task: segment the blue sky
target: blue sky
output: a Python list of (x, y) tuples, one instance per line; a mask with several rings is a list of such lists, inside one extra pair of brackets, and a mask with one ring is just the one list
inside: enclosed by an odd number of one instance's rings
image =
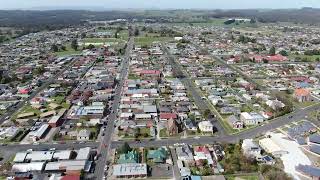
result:
[(130, 8), (151, 9), (149, 8), (170, 9), (182, 9), (180, 8), (189, 9), (193, 8), (210, 9), (234, 9), (257, 8), (292, 8), (309, 7), (320, 8), (320, 0), (0, 0), (0, 9), (27, 9), (40, 7), (57, 8), (69, 7), (86, 8), (104, 8), (108, 9), (121, 8), (125, 9)]

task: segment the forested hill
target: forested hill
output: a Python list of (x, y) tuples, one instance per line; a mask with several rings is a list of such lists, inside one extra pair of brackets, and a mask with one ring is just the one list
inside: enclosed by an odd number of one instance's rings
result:
[(121, 10), (113, 11), (96, 11), (74, 10), (60, 10), (38, 11), (7, 10), (0, 10), (0, 26), (9, 26), (41, 28), (56, 28), (80, 24), (88, 20), (109, 20), (121, 18), (130, 19), (153, 19), (164, 22), (185, 21), (189, 19), (196, 19), (207, 20), (211, 18), (218, 18), (222, 17), (227, 18), (239, 17), (254, 18), (261, 22), (288, 22), (314, 24), (320, 24), (320, 9), (306, 8), (300, 9), (292, 9), (270, 10), (195, 10), (147, 10), (145, 11), (141, 10), (119, 11)]

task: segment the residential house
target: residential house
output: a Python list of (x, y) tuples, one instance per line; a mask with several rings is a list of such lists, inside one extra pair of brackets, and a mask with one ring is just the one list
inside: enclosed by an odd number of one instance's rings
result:
[(244, 125), (245, 124), (241, 121), (240, 120), (240, 119), (233, 115), (232, 115), (228, 117), (227, 120), (227, 121), (232, 128), (235, 129), (242, 129)]
[(151, 160), (152, 162), (157, 163), (164, 163), (166, 161), (167, 155), (167, 151), (163, 148), (159, 148), (155, 150), (149, 150), (147, 156), (147, 158)]
[(260, 115), (254, 112), (249, 113), (247, 112), (242, 112), (240, 116), (240, 120), (246, 125), (256, 125), (264, 121), (264, 120), (263, 116)]
[(202, 121), (198, 123), (198, 126), (201, 132), (208, 132), (213, 133), (213, 128), (214, 128), (213, 124), (209, 121)]
[(194, 148), (194, 158), (197, 166), (202, 166), (205, 160), (209, 165), (213, 165), (214, 163), (213, 159), (212, 158), (211, 154), (209, 150), (206, 146), (197, 146), (195, 147)]
[(310, 101), (311, 99), (310, 90), (302, 88), (298, 89), (295, 89), (294, 93), (294, 97), (297, 101), (301, 102)]
[(194, 160), (193, 153), (189, 145), (184, 145), (182, 146), (176, 147), (176, 151), (177, 157), (178, 159), (183, 161), (190, 165), (194, 164)]
[(244, 139), (242, 144), (242, 148), (244, 155), (245, 155), (249, 157), (260, 157), (261, 155), (261, 149), (255, 142), (254, 143), (252, 139)]
[(117, 162), (119, 164), (135, 163), (138, 163), (139, 161), (139, 153), (137, 151), (133, 150), (125, 154), (120, 154), (119, 158)]
[(178, 128), (176, 120), (175, 120), (171, 118), (171, 120), (170, 118), (167, 122), (167, 132), (169, 136), (174, 135), (176, 135), (178, 132)]
[(90, 139), (91, 131), (86, 129), (82, 129), (78, 132), (77, 136), (77, 140), (80, 141), (85, 141)]
[(159, 120), (162, 121), (166, 122), (167, 121), (170, 119), (172, 119), (176, 120), (177, 118), (177, 114), (173, 113), (160, 113), (160, 115)]

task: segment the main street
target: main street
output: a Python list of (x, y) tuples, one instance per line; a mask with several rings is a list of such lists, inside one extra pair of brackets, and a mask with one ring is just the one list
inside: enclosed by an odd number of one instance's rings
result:
[(102, 127), (101, 131), (106, 131), (105, 135), (101, 141), (99, 146), (97, 151), (101, 154), (96, 164), (95, 172), (94, 177), (95, 175), (95, 179), (99, 180), (103, 179), (104, 173), (104, 168), (107, 162), (108, 154), (108, 153), (110, 149), (111, 140), (114, 132), (116, 120), (120, 103), (122, 90), (128, 71), (130, 56), (131, 51), (133, 48), (134, 40), (131, 36), (128, 41), (126, 50), (125, 55), (122, 62), (120, 73), (120, 79), (118, 84), (115, 90), (113, 103), (111, 112), (108, 117), (108, 122), (106, 128)]

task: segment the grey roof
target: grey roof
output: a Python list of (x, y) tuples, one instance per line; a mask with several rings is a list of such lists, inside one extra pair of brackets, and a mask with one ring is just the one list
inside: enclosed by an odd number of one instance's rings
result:
[(239, 120), (236, 116), (232, 115), (233, 116), (229, 116), (227, 119), (230, 124), (232, 124), (238, 122)]
[(160, 107), (160, 112), (172, 112), (172, 109), (169, 107), (164, 106)]
[(187, 108), (189, 107), (183, 106), (179, 106), (178, 108), (177, 106), (177, 111), (180, 112), (188, 112), (191, 111)]
[(87, 160), (89, 156), (91, 149), (90, 147), (85, 147), (87, 148), (83, 148), (79, 149), (76, 159), (77, 160)]
[(320, 144), (320, 135), (318, 134), (313, 134), (309, 136), (309, 142)]
[(143, 109), (145, 113), (156, 113), (157, 111), (157, 109), (155, 105), (147, 105), (143, 106)]
[(307, 176), (318, 177), (319, 179), (320, 175), (320, 168), (315, 167), (308, 165), (303, 165), (299, 164), (299, 165), (295, 167), (296, 170), (303, 173), (304, 174), (309, 175)]
[(320, 146), (316, 145), (312, 145), (309, 147), (311, 152), (315, 153), (320, 155)]
[(86, 129), (83, 129), (78, 132), (78, 136), (85, 137), (90, 136), (91, 132), (90, 131)]
[(145, 163), (141, 164), (135, 163), (129, 163), (125, 164), (121, 164), (113, 165), (113, 170), (114, 168), (113, 175), (117, 176), (121, 176), (140, 175), (147, 175), (147, 165)]
[(316, 128), (311, 124), (313, 123), (308, 122), (304, 122), (300, 124), (288, 129), (287, 133), (290, 138), (295, 139), (302, 136), (307, 132), (308, 132), (313, 129)]
[(296, 141), (299, 145), (305, 145), (306, 143), (306, 141), (304, 137), (298, 137), (297, 136)]

